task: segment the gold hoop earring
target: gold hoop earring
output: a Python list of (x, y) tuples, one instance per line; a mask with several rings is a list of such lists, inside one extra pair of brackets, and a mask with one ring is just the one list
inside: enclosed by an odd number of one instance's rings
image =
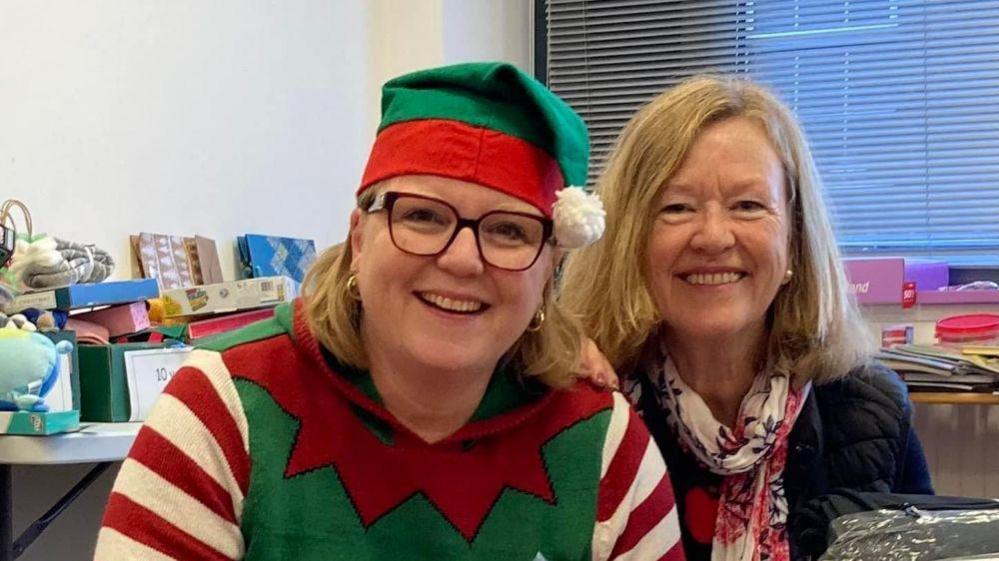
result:
[(347, 294), (353, 299), (357, 301), (361, 301), (361, 296), (358, 285), (358, 281), (356, 275), (350, 274), (346, 281), (346, 286)]
[(793, 276), (793, 270), (789, 269), (785, 272), (785, 274), (782, 282), (782, 286), (788, 284), (791, 280)]
[(527, 332), (535, 332), (539, 331), (544, 322), (546, 317), (544, 310), (539, 308), (539, 309), (533, 317), (527, 328)]

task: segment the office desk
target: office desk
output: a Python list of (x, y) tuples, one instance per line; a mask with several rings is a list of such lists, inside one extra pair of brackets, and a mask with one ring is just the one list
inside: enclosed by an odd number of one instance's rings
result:
[[(78, 432), (47, 436), (0, 436), (0, 561), (14, 561), (44, 531), (47, 526), (114, 462), (125, 458), (139, 430), (141, 423), (84, 423)], [(12, 512), (13, 508), (12, 465), (59, 465), (97, 463), (94, 468), (47, 512), (30, 526), (15, 540), (13, 534)]]
[(910, 392), (909, 396), (912, 403), (937, 404), (964, 405), (995, 405), (999, 404), (999, 395), (991, 393), (932, 392)]

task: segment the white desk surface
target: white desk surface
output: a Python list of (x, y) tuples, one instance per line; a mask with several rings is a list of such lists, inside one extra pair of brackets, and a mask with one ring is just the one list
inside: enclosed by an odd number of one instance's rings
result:
[(0, 464), (25, 465), (23, 464), (48, 465), (91, 463), (124, 460), (143, 423), (81, 423), (81, 428), (76, 432), (45, 436), (0, 436)]

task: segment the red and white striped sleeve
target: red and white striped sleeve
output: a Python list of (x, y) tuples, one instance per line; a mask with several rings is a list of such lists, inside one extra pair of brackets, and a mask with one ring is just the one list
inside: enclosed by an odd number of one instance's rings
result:
[(244, 556), (244, 542), (240, 527), (244, 499), (249, 485), (250, 467), (247, 421), (234, 385), (219, 353), (198, 350), (194, 352), (186, 366), (177, 372), (150, 413), (118, 475), (111, 493), (98, 539), (95, 561), (143, 560), (148, 561), (238, 560)]
[(597, 520), (592, 543), (593, 561), (681, 561), (685, 558), (682, 545), (678, 516), (672, 489), (663, 458), (644, 424), (620, 393), (615, 393), (613, 410), (603, 450), (600, 485), (597, 503)]

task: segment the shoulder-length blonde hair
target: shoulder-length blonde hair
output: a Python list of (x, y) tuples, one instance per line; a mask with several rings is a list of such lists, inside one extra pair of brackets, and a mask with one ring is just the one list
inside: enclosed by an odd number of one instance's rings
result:
[(566, 271), (564, 298), (567, 308), (580, 318), (584, 327), (622, 375), (635, 368), (641, 349), (662, 319), (647, 288), (651, 278), (644, 259), (660, 193), (677, 169), (702, 130), (713, 123), (736, 116), (754, 120), (764, 129), (783, 165), (790, 221), (789, 265), (794, 276), (779, 292), (769, 310), (769, 337), (760, 359), (779, 370), (792, 373), (799, 384), (809, 380), (824, 381), (843, 375), (866, 360), (871, 350), (868, 331), (847, 288), (840, 256), (822, 199), (820, 181), (805, 136), (789, 109), (765, 88), (746, 79), (723, 76), (699, 76), (687, 80), (659, 95), (635, 114), (623, 130), (596, 187), (607, 208), (607, 230), (603, 240), (569, 259)]
[[(351, 275), (352, 252), (348, 240), (325, 251), (313, 265), (305, 278), (303, 289), (306, 319), (316, 339), (341, 362), (358, 369), (368, 369), (368, 356), (360, 336), (359, 324), (363, 310), (362, 303), (352, 296), (346, 282)], [(578, 365), (582, 332), (579, 322), (565, 312), (555, 295), (554, 281), (549, 280), (545, 289), (543, 307), (545, 319), (537, 331), (525, 331), (505, 356), (523, 376), (533, 376), (552, 387), (561, 388), (570, 385), (575, 379)], [(363, 213), (372, 203), (379, 190), (377, 185), (363, 192), (356, 203)]]

